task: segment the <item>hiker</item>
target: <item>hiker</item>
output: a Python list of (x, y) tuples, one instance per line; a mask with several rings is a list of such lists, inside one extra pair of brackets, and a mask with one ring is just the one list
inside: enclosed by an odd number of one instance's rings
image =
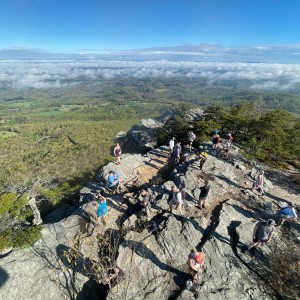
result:
[(151, 207), (150, 200), (150, 196), (148, 191), (144, 189), (143, 188), (140, 192), (140, 195), (142, 199), (141, 203), (140, 203), (142, 207), (142, 211), (145, 212), (146, 216), (149, 217), (150, 215), (150, 205)]
[(109, 171), (108, 176), (107, 183), (108, 181), (108, 187), (111, 191), (116, 192), (118, 192), (119, 187), (120, 183), (120, 175), (115, 171)]
[(233, 138), (234, 139), (232, 134), (230, 132), (228, 135), (228, 140), (231, 144), (233, 142)]
[(215, 133), (212, 137), (212, 142), (213, 144), (212, 149), (216, 150), (218, 143), (220, 143), (221, 139), (219, 134), (217, 132), (219, 131), (215, 131)]
[(121, 269), (117, 266), (114, 267), (109, 269), (108, 268), (106, 282), (109, 284), (115, 280), (119, 276)]
[(188, 256), (188, 261), (189, 273), (192, 277), (192, 282), (196, 281), (199, 273), (202, 272), (202, 268), (205, 258), (205, 254), (202, 252), (197, 252), (197, 250), (193, 248)]
[(169, 156), (171, 157), (173, 153), (175, 144), (175, 137), (174, 137), (170, 139), (169, 143), (170, 155)]
[(181, 146), (181, 142), (179, 141), (178, 140), (174, 148), (174, 154), (175, 164), (179, 164), (180, 159), (181, 155), (182, 148)]
[(209, 181), (206, 179), (202, 180), (204, 179), (199, 178), (197, 182), (198, 182), (199, 186), (201, 184), (199, 183), (204, 183), (204, 185), (198, 187), (200, 187), (200, 193), (199, 197), (198, 206), (200, 209), (205, 208), (206, 208), (206, 201), (210, 188)]
[(183, 201), (181, 191), (176, 187), (178, 186), (174, 185), (172, 187), (173, 196), (172, 194), (172, 199), (169, 203), (169, 212), (172, 213), (172, 206), (175, 205), (176, 205), (176, 209), (180, 210), (179, 211), (180, 215), (182, 215), (182, 207)]
[(188, 134), (188, 139), (189, 147), (190, 151), (191, 151), (193, 143), (196, 138), (196, 135), (192, 132), (194, 131), (189, 131)]
[(119, 144), (120, 143), (116, 143), (115, 147), (114, 148), (114, 156), (115, 156), (117, 160), (116, 163), (117, 165), (121, 165), (121, 155), (122, 153), (121, 148)]
[(99, 226), (101, 223), (101, 219), (103, 222), (105, 226), (106, 224), (106, 220), (107, 216), (106, 215), (108, 211), (108, 208), (106, 203), (106, 199), (101, 192), (96, 195), (97, 214), (97, 219)]
[(253, 182), (253, 186), (252, 190), (254, 190), (255, 189), (260, 191), (261, 192), (261, 196), (264, 196), (265, 194), (264, 188), (263, 187), (265, 178), (264, 177), (264, 172), (265, 171), (261, 170), (256, 177), (256, 179), (254, 183)]
[(204, 152), (199, 153), (199, 162), (200, 170), (204, 169), (203, 168), (203, 166), (208, 157), (208, 153), (203, 151)]
[(297, 214), (293, 203), (289, 202), (286, 207), (284, 207), (279, 210), (278, 209), (278, 214), (280, 219), (279, 220), (279, 224), (281, 225), (287, 220), (293, 220), (297, 219)]
[(223, 155), (224, 158), (227, 159), (229, 158), (229, 156), (231, 148), (231, 144), (229, 140), (226, 140), (228, 141), (224, 141), (226, 142), (224, 143), (222, 151)]
[(257, 222), (253, 230), (253, 241), (248, 247), (247, 251), (251, 250), (250, 249), (259, 247), (262, 242), (267, 243), (271, 240), (274, 230), (275, 221), (272, 219), (267, 220), (269, 221), (261, 221)]

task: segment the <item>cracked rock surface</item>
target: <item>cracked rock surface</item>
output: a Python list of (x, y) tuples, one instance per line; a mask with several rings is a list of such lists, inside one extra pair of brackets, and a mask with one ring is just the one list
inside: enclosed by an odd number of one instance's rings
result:
[[(275, 249), (284, 249), (290, 242), (299, 247), (300, 239), (300, 228), (297, 222), (281, 227), (277, 227), (271, 242), (257, 250), (254, 256), (244, 253), (243, 249), (251, 242), (253, 228), (257, 220), (273, 218), (279, 206), (284, 206), (288, 200), (300, 205), (299, 188), (291, 183), (286, 175), (275, 170), (265, 167), (269, 190), (264, 198), (252, 191), (251, 167), (240, 162), (241, 168), (210, 155), (201, 172), (194, 152), (187, 153), (185, 161), (172, 172), (165, 147), (160, 147), (145, 155), (128, 155), (123, 158), (121, 167), (111, 163), (104, 168), (99, 177), (105, 178), (108, 171), (117, 168), (124, 183), (147, 187), (154, 200), (148, 220), (141, 219), (136, 210), (136, 200), (129, 198), (125, 199), (120, 195), (107, 196), (109, 206), (108, 221), (106, 225), (95, 226), (96, 209), (90, 203), (93, 192), (103, 187), (102, 183), (90, 183), (81, 190), (81, 197), (76, 206), (67, 205), (47, 216), (47, 224), (43, 226), (43, 238), (31, 248), (12, 252), (1, 257), (1, 268), (9, 275), (5, 282), (0, 275), (0, 299), (22, 299), (26, 300), (45, 299), (99, 299), (88, 275), (81, 272), (74, 272), (69, 268), (63, 253), (72, 247), (78, 235), (83, 235), (80, 254), (86, 262), (99, 259), (99, 249), (97, 245), (97, 235), (103, 234), (108, 230), (118, 231), (125, 227), (127, 231), (118, 246), (117, 265), (124, 271), (124, 277), (108, 292), (107, 299), (188, 299), (285, 299), (285, 295), (279, 295), (267, 279), (273, 276), (272, 261)], [(205, 251), (206, 258), (199, 282), (189, 291), (185, 289), (185, 284), (188, 279), (187, 259), (190, 249), (196, 247)], [(186, 193), (183, 216), (179, 216), (175, 208), (172, 215), (167, 212), (170, 189), (174, 183), (180, 186)], [(211, 188), (208, 199), (208, 208), (201, 210), (195, 207), (200, 192), (197, 180), (209, 176)], [(159, 228), (153, 233), (149, 232), (146, 225), (155, 220)]]

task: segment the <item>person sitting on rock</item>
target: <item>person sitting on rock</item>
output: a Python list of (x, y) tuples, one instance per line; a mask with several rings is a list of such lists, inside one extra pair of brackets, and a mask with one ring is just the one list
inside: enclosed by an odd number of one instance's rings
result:
[(187, 262), (189, 269), (189, 273), (192, 277), (192, 282), (196, 281), (199, 273), (202, 272), (202, 267), (205, 259), (205, 255), (203, 252), (199, 252), (195, 249), (192, 249), (189, 255), (188, 256), (188, 262)]
[(141, 204), (143, 213), (144, 211), (146, 215), (148, 218), (150, 215), (150, 205), (151, 207), (150, 200), (150, 196), (147, 190), (143, 189), (140, 191), (140, 195), (142, 199)]
[(106, 282), (109, 284), (113, 283), (118, 277), (120, 273), (121, 269), (117, 266), (113, 267), (115, 268), (108, 269), (107, 273)]
[(203, 166), (208, 157), (208, 153), (203, 151), (203, 153), (202, 151), (199, 155), (199, 162), (200, 170), (204, 169), (203, 168)]
[[(199, 209), (206, 208), (206, 201), (210, 188), (209, 181), (206, 179), (202, 180), (204, 179), (199, 178), (197, 182), (199, 185), (200, 189), (200, 194), (198, 204)], [(204, 181), (204, 185), (200, 186), (201, 185)]]
[(256, 190), (255, 189), (260, 191), (262, 196), (266, 195), (265, 194), (264, 187), (263, 187), (265, 179), (264, 174), (264, 172), (265, 171), (261, 170), (256, 177), (256, 179), (254, 183), (253, 182), (253, 186), (252, 190)]
[(116, 158), (117, 159), (116, 163), (117, 165), (121, 165), (121, 157), (122, 151), (119, 143), (116, 143), (115, 147), (114, 148), (114, 155)]
[(108, 187), (114, 194), (114, 192), (118, 192), (119, 187), (120, 183), (120, 176), (117, 172), (113, 171), (109, 171), (108, 176), (107, 183), (108, 181)]
[(96, 198), (97, 212), (97, 219), (99, 226), (101, 223), (101, 219), (103, 222), (105, 226), (106, 224), (106, 223), (108, 208), (106, 203), (106, 199), (101, 192), (97, 194)]
[(257, 222), (253, 230), (253, 241), (248, 247), (247, 251), (251, 250), (250, 249), (259, 247), (263, 242), (266, 243), (267, 243), (271, 240), (274, 230), (275, 221), (272, 219), (267, 220), (269, 221), (261, 221)]
[(194, 131), (189, 131), (188, 134), (188, 138), (189, 150), (191, 151), (193, 143), (196, 138), (196, 135), (192, 132)]
[(172, 199), (169, 203), (169, 212), (172, 213), (172, 208), (174, 204), (178, 210), (181, 216), (182, 214), (182, 207), (183, 201), (181, 192), (177, 187), (175, 184), (173, 187), (172, 185), (172, 190), (173, 194)]
[(279, 218), (279, 224), (281, 225), (287, 220), (293, 220), (297, 219), (297, 214), (293, 203), (289, 202), (287, 206), (282, 208), (278, 211)]
[(181, 142), (179, 141), (178, 140), (174, 148), (174, 156), (175, 164), (178, 164), (180, 161), (182, 148), (181, 146)]

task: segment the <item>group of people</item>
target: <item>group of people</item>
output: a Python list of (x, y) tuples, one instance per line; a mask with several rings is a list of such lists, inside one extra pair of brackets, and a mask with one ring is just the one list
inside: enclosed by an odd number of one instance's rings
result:
[[(267, 221), (261, 221), (257, 222), (253, 230), (252, 237), (252, 241), (247, 248), (247, 251), (251, 251), (251, 249), (259, 247), (263, 243), (268, 243), (272, 238), (274, 227), (276, 223), (272, 218)], [(197, 249), (192, 249), (188, 257), (187, 265), (193, 282), (197, 280), (198, 274), (202, 271), (202, 267), (205, 259), (205, 254)], [(184, 192), (179, 189), (176, 185), (172, 185), (169, 204), (169, 213), (172, 213), (174, 206), (180, 215), (183, 215)], [(209, 179), (199, 177), (197, 182), (200, 193), (196, 206), (200, 209), (205, 209), (207, 206), (207, 200), (210, 189)], [(96, 195), (94, 203), (97, 207), (97, 216), (98, 224), (105, 223), (106, 225), (108, 208), (103, 192), (101, 192)], [(140, 211), (146, 215), (148, 221), (150, 216), (152, 202), (150, 194), (146, 189), (142, 189), (139, 194), (139, 201)], [(287, 207), (281, 208), (278, 212), (279, 224), (284, 223), (288, 219), (292, 220), (297, 218), (297, 213), (292, 203), (288, 203)], [(119, 191), (120, 185), (120, 176), (117, 171), (110, 171), (107, 178), (108, 188), (112, 193)], [(169, 142), (170, 156), (174, 156), (175, 163), (179, 163), (181, 155), (182, 149), (180, 141), (176, 141), (174, 136)], [(263, 169), (258, 173), (253, 184), (253, 190), (259, 190), (262, 196), (265, 194), (264, 185), (265, 181)], [(221, 141), (218, 130), (214, 130), (212, 137), (212, 147), (214, 150)], [(121, 166), (121, 146), (117, 143), (114, 149), (114, 154), (116, 158), (116, 164)], [(191, 130), (188, 134), (188, 141), (189, 149), (191, 152), (196, 136)], [(202, 169), (203, 165), (209, 155), (204, 151), (199, 153), (199, 157), (200, 169)], [(228, 153), (233, 139), (233, 135), (229, 134), (223, 148)]]

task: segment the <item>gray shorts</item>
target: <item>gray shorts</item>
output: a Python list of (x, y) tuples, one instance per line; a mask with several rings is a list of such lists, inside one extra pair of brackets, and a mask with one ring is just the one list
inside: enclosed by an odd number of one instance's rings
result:
[(178, 201), (173, 199), (169, 202), (170, 203), (168, 204), (173, 206), (174, 205), (178, 206), (182, 201)]

